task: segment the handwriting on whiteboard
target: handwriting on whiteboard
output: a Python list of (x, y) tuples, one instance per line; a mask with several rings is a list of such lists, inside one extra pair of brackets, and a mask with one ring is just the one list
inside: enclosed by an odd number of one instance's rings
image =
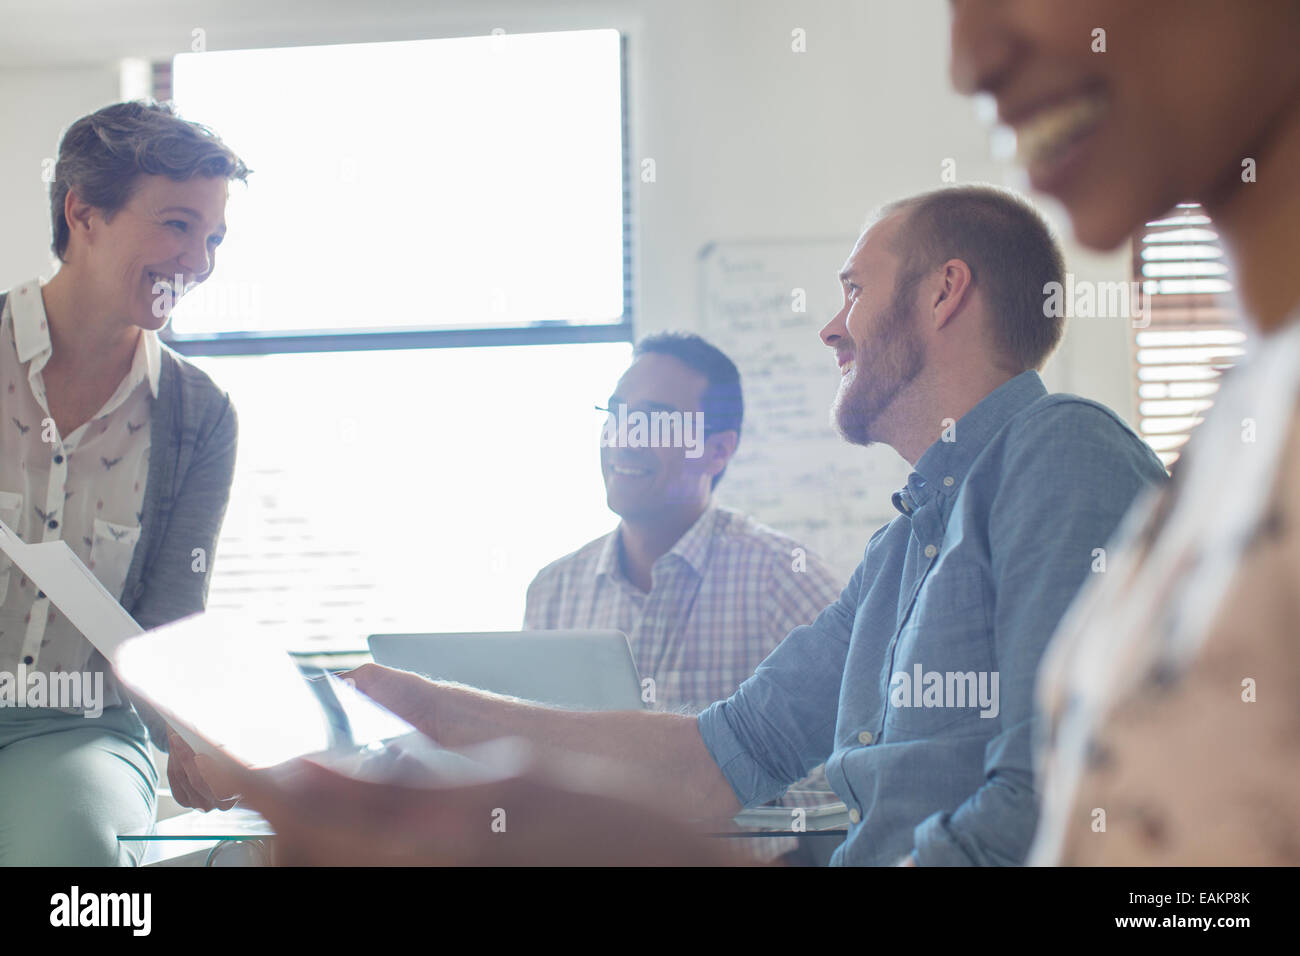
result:
[(870, 534), (897, 515), (889, 499), (905, 483), (910, 468), (890, 447), (864, 448), (845, 443), (831, 423), (830, 408), (840, 380), (833, 351), (820, 341), (819, 331), (840, 307), (842, 299), (837, 275), (853, 245), (853, 237), (825, 240), (721, 242), (704, 247), (699, 260), (702, 334), (729, 355), (740, 368), (746, 403), (741, 445), (717, 491), (718, 502), (747, 512), (813, 550), (847, 579), (860, 559)]

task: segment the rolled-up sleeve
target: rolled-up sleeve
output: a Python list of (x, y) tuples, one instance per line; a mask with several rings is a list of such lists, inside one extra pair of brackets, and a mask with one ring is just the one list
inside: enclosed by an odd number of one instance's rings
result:
[(997, 597), (993, 637), (998, 670), (1000, 732), (985, 746), (985, 783), (952, 811), (931, 814), (914, 829), (914, 855), (920, 865), (1002, 865), (1023, 863), (1038, 819), (1032, 764), (1035, 676), (1044, 650), (1069, 604), (1091, 573), (1104, 573), (1105, 546), (1133, 501), (1145, 488), (1164, 479), (1165, 471), (1149, 448), (1120, 422), (1093, 405), (1073, 402), (1054, 406), (1034, 416), (1007, 451), (1004, 478), (991, 505), (988, 527), (991, 567)]
[(731, 697), (713, 704), (699, 715), (698, 725), (705, 744), (743, 806), (752, 807), (772, 801), (831, 755), (840, 690), (864, 566), (860, 566), (838, 600), (824, 609), (811, 624), (794, 628)]

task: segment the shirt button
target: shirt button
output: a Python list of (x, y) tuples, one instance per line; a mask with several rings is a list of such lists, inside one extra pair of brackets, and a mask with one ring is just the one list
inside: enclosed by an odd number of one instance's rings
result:
[(42, 591), (44, 590), (39, 590), (37, 594), (37, 599), (42, 599), (46, 597), (45, 592)]
[(950, 487), (954, 485), (954, 477), (948, 476), (943, 479), (943, 483), (946, 487)]
[(34, 662), (34, 658), (30, 655), (28, 655), (23, 658), (23, 664), (31, 666)]
[(932, 558), (936, 555), (938, 550), (937, 547), (931, 544), (925, 547), (924, 552), (925, 557)]
[(857, 808), (854, 808), (849, 811), (849, 818), (852, 823), (855, 824), (859, 823), (861, 819), (861, 815)]
[(868, 745), (871, 743), (873, 738), (871, 732), (864, 731), (859, 733), (858, 740), (861, 744)]
[(53, 459), (55, 464), (62, 464), (65, 458), (60, 454), (56, 454)]
[(58, 525), (58, 521), (54, 519), (50, 519), (47, 526), (51, 529), (57, 529)]

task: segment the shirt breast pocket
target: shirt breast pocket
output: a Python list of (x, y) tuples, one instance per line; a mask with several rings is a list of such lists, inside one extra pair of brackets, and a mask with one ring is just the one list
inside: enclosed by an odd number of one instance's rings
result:
[[(0, 519), (12, 530), (17, 532), (17, 526), (22, 513), (24, 496), (19, 493), (0, 491)], [(9, 580), (11, 576), (12, 561), (0, 550), (0, 606), (4, 603), (7, 597)]]
[(141, 531), (139, 526), (121, 525), (95, 518), (93, 540), (88, 566), (103, 586), (116, 598), (120, 600), (127, 575)]
[(991, 626), (982, 587), (977, 585), (955, 586), (956, 582), (935, 582), (943, 589), (938, 600), (929, 602), (923, 591), (911, 616), (899, 634), (886, 700), (885, 739), (910, 740), (929, 738), (940, 732), (951, 732), (965, 721), (973, 734), (996, 722), (980, 718), (981, 712), (997, 715), (998, 676), (992, 671)]

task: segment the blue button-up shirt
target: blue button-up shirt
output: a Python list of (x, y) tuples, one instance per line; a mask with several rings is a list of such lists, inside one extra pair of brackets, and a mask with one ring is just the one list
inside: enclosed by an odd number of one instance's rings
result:
[(1016, 864), (1024, 860), (1037, 819), (1031, 752), (1034, 676), (1043, 650), (1072, 598), (1090, 574), (1106, 572), (1106, 542), (1137, 495), (1167, 475), (1151, 449), (1105, 406), (1073, 396), (1047, 393), (1037, 373), (1028, 370), (988, 394), (925, 452), (894, 502), (901, 514), (871, 537), (860, 564), (841, 596), (810, 625), (795, 628), (729, 699), (714, 704), (698, 717), (703, 740), (742, 803), (749, 808), (770, 801), (824, 760), (828, 780), (850, 809), (850, 833), (832, 861), (841, 864), (893, 864), (911, 852), (921, 865)]

